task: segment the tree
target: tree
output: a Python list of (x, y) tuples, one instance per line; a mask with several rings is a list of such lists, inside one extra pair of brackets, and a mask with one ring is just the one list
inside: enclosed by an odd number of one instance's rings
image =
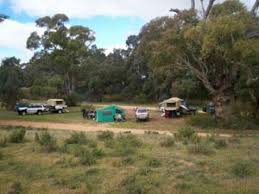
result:
[(72, 26), (68, 29), (65, 25), (65, 22), (69, 21), (69, 19), (66, 15), (62, 14), (57, 14), (52, 17), (47, 16), (40, 18), (36, 21), (36, 25), (40, 27), (47, 29), (42, 36), (38, 36), (37, 32), (33, 32), (30, 36), (27, 41), (27, 48), (32, 50), (41, 51), (35, 53), (36, 56), (34, 57), (35, 61), (45, 59), (46, 65), (51, 68), (51, 70), (58, 74), (62, 75), (64, 79), (64, 94), (69, 95), (75, 91), (76, 79), (76, 73), (78, 72), (78, 68), (82, 62), (84, 57), (88, 54), (89, 48), (92, 43), (95, 39), (92, 32), (89, 28), (81, 26)]
[(7, 107), (9, 109), (13, 109), (15, 104), (18, 99), (19, 88), (22, 86), (23, 79), (23, 75), (22, 71), (20, 67), (20, 60), (15, 58), (16, 57), (10, 57), (12, 58), (7, 58), (2, 61), (0, 68), (0, 98), (3, 106)]
[[(203, 19), (196, 23), (185, 22), (181, 17), (182, 12), (174, 17), (181, 24), (178, 32), (174, 33), (171, 37), (174, 41), (172, 45), (172, 49), (175, 57), (174, 62), (180, 67), (187, 68), (201, 81), (212, 97), (216, 107), (216, 117), (218, 121), (224, 122), (228, 119), (231, 112), (230, 106), (235, 97), (235, 93), (234, 88), (239, 79), (242, 68), (242, 63), (236, 53), (235, 50), (241, 42), (250, 42), (246, 36), (246, 32), (257, 25), (255, 19), (251, 16), (249, 11), (238, 1), (227, 1), (208, 9), (210, 14)], [(192, 10), (188, 12), (192, 15)], [(213, 4), (213, 0), (209, 2)]]

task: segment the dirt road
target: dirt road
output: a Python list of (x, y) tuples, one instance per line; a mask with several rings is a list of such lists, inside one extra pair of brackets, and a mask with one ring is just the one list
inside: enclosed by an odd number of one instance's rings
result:
[[(108, 125), (106, 124), (93, 125), (87, 124), (70, 124), (58, 123), (38, 122), (25, 121), (11, 120), (0, 120), (0, 126), (19, 126), (35, 128), (40, 128), (55, 129), (64, 130), (77, 131), (94, 132), (107, 131), (107, 130), (111, 131), (115, 133), (127, 133), (129, 132), (133, 134), (140, 134), (138, 135), (144, 134), (148, 132), (153, 132), (157, 134), (173, 135), (172, 134), (172, 132), (166, 131), (151, 130), (137, 129), (114, 128), (108, 127)], [(207, 137), (205, 136), (211, 135), (208, 133), (198, 133), (199, 136)], [(230, 137), (233, 135), (227, 134), (219, 134), (219, 136), (224, 137)]]

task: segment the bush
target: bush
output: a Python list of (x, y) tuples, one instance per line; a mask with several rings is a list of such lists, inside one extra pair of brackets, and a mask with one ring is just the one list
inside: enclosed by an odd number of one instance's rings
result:
[(24, 138), (26, 133), (26, 130), (24, 129), (17, 129), (13, 131), (9, 136), (9, 138), (8, 138), (10, 143), (22, 143), (24, 142)]
[(204, 129), (213, 129), (217, 128), (216, 120), (210, 115), (204, 114), (206, 115), (197, 115), (193, 116), (188, 119), (187, 123), (192, 126), (197, 127)]
[[(152, 190), (152, 193), (160, 193), (155, 190), (159, 187), (160, 183), (156, 180), (158, 179), (151, 178), (150, 173), (152, 173), (153, 172), (149, 169), (140, 169), (135, 173), (131, 175), (130, 175), (123, 180), (121, 184), (122, 184), (123, 192), (120, 193), (135, 194), (139, 194), (150, 193)], [(147, 177), (148, 175), (148, 179)]]
[(253, 167), (251, 163), (247, 161), (239, 161), (235, 163), (232, 167), (232, 172), (236, 177), (243, 178), (247, 177), (252, 175), (253, 171)]
[(0, 153), (0, 160), (4, 159), (3, 158), (3, 155), (1, 151)]
[(16, 182), (12, 184), (8, 192), (8, 194), (21, 194), (23, 191), (22, 186), (20, 182)]
[(116, 153), (120, 155), (121, 156), (127, 156), (136, 152), (136, 150), (142, 146), (142, 141), (135, 136), (130, 134), (128, 135), (120, 135), (116, 140), (115, 147), (116, 145)]
[(103, 157), (105, 154), (103, 150), (102, 149), (98, 149), (96, 148), (92, 150), (92, 153), (94, 157), (99, 159)]
[(0, 139), (0, 147), (6, 147), (7, 145), (8, 139), (5, 137), (4, 137)]
[(158, 168), (160, 165), (161, 167), (161, 163), (158, 159), (154, 158), (151, 158), (153, 159), (149, 159), (147, 163), (147, 164), (149, 167)]
[(73, 92), (73, 93), (66, 97), (65, 100), (67, 105), (70, 106), (76, 106), (82, 99), (82, 97), (77, 93)]
[(98, 139), (102, 141), (112, 140), (114, 137), (114, 133), (110, 131), (103, 131), (105, 132), (100, 132), (102, 133), (98, 135)]
[(81, 151), (79, 155), (79, 159), (81, 164), (90, 166), (96, 164), (96, 158), (93, 153), (88, 150), (85, 149), (81, 150)]
[(216, 150), (217, 149), (226, 148), (227, 146), (227, 141), (224, 139), (216, 139), (214, 142)]
[(87, 144), (87, 139), (85, 133), (81, 132), (80, 133), (74, 132), (73, 132), (70, 137), (70, 139), (69, 137), (66, 141), (65, 139), (65, 143), (70, 144)]
[(200, 142), (200, 138), (197, 134), (194, 129), (189, 127), (184, 127), (186, 128), (182, 128), (178, 129), (176, 134), (175, 135), (176, 139), (183, 142), (184, 144), (188, 144), (190, 142), (194, 143), (198, 143)]
[(216, 149), (219, 149), (227, 147), (227, 141), (224, 139), (218, 138), (213, 135), (211, 137), (210, 135), (207, 139), (207, 143), (211, 143), (209, 142), (213, 143)]
[(56, 151), (58, 147), (57, 144), (56, 138), (55, 138), (52, 136), (47, 132), (43, 132), (41, 135), (35, 134), (35, 141), (40, 144), (43, 150), (43, 151), (48, 152)]
[(193, 154), (211, 155), (212, 154), (215, 152), (213, 148), (212, 144), (207, 143), (203, 142), (201, 143), (199, 143), (193, 144), (188, 147), (188, 151)]
[(160, 142), (161, 147), (171, 147), (175, 145), (175, 139), (172, 137), (167, 137), (167, 138)]

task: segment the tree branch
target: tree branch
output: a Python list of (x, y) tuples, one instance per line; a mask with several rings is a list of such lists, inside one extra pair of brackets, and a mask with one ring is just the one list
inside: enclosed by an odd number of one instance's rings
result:
[(253, 16), (256, 16), (256, 13), (258, 9), (259, 5), (259, 0), (256, 0), (252, 8), (251, 13)]
[(181, 12), (179, 9), (171, 9), (168, 11), (173, 12), (174, 12), (178, 14)]
[(204, 19), (206, 20), (208, 17), (214, 4), (216, 0), (209, 0), (209, 3), (207, 8), (204, 14)]

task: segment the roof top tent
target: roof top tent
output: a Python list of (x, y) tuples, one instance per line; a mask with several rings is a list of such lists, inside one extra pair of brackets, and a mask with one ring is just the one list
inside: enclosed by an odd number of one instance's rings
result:
[(110, 105), (112, 106), (107, 106), (103, 108), (97, 109), (96, 112), (96, 121), (99, 122), (114, 122), (115, 120), (115, 118), (116, 114), (120, 114), (125, 117), (125, 110), (115, 105)]
[(159, 102), (159, 106), (164, 108), (164, 110), (170, 111), (174, 111), (179, 109), (183, 103), (184, 101), (185, 100), (175, 97), (168, 99), (160, 103)]
[(65, 105), (66, 104), (64, 100), (62, 99), (49, 99), (47, 102), (48, 105), (52, 106), (61, 105)]

